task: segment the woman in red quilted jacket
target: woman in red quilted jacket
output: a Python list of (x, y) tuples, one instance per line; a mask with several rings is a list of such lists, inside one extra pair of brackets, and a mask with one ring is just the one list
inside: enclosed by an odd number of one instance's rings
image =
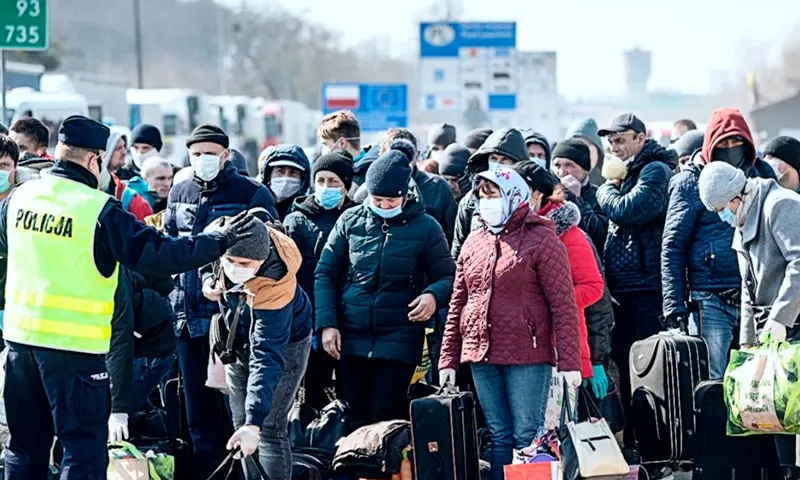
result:
[(556, 234), (552, 222), (536, 214), (529, 205), (530, 190), (522, 177), (510, 168), (501, 166), (477, 175), (474, 187), (482, 227), (472, 232), (466, 240), (460, 253), (439, 364), (441, 385), (455, 382), (455, 370), (459, 363), (470, 363), (473, 379), (492, 438), (492, 479), (503, 480), (503, 465), (511, 463), (513, 449), (529, 446), (543, 422), (553, 364), (576, 389), (581, 380), (579, 318), (566, 249)]
[(531, 190), (531, 204), (535, 206), (541, 205), (537, 213), (553, 221), (556, 234), (566, 248), (572, 277), (579, 320), (581, 364), (581, 373), (584, 380), (593, 377), (593, 367), (588, 338), (588, 332), (584, 310), (601, 299), (604, 291), (604, 281), (597, 264), (592, 246), (584, 233), (578, 226), (581, 219), (580, 208), (573, 202), (554, 200), (552, 196), (555, 185), (551, 175), (531, 162), (524, 162), (515, 165), (515, 169), (523, 178)]

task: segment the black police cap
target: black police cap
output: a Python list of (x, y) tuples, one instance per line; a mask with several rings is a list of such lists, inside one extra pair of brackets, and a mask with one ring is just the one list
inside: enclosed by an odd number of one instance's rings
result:
[(107, 144), (110, 134), (110, 129), (106, 126), (90, 118), (80, 115), (73, 115), (63, 120), (59, 129), (58, 136), (58, 141), (67, 145), (92, 150), (106, 150)]

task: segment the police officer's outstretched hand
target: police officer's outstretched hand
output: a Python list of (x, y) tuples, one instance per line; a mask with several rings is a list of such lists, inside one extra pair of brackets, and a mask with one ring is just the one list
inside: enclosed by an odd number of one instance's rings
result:
[(227, 240), (227, 247), (229, 248), (238, 242), (252, 236), (257, 225), (256, 217), (248, 211), (244, 211), (232, 218), (221, 230), (224, 233)]

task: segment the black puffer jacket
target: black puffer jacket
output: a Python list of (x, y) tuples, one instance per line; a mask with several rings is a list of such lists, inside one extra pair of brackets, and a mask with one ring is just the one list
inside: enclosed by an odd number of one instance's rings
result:
[[(490, 155), (494, 154), (506, 156), (518, 163), (528, 159), (527, 147), (523, 136), (518, 130), (506, 128), (493, 132), (476, 152), (468, 160), (466, 175), (470, 177), (470, 184), (475, 175), (488, 169)], [(456, 216), (453, 237), (451, 244), (451, 252), (454, 259), (458, 259), (463, 243), (469, 234), (479, 224), (475, 216), (476, 205), (470, 191), (459, 201)]]
[(407, 363), (418, 364), (422, 351), (425, 323), (413, 323), (408, 320), (408, 304), (422, 293), (430, 293), (435, 297), (438, 309), (447, 306), (453, 285), (455, 264), (449, 254), (444, 234), (438, 223), (425, 212), (424, 205), (410, 195), (400, 216), (385, 220), (372, 213), (365, 203), (346, 211), (337, 221), (322, 252), (315, 274), (315, 318), (317, 332), (328, 327), (338, 328), (342, 338), (342, 355), (386, 359)]
[(112, 321), (112, 337), (106, 364), (111, 382), (112, 413), (132, 413), (130, 402), (133, 385), (133, 363), (135, 358), (168, 356), (176, 351), (176, 338), (173, 330), (172, 321), (173, 312), (167, 297), (173, 289), (174, 282), (170, 276), (145, 276), (120, 266), (118, 286), (115, 296), (115, 309)]
[[(587, 325), (588, 337), (591, 359), (593, 365), (602, 365), (607, 366), (611, 351), (611, 334), (615, 325), (615, 321), (612, 296), (606, 283), (604, 289), (602, 298), (597, 302), (584, 310)], [(592, 247), (595, 259), (599, 269), (605, 280), (603, 262), (597, 248), (592, 244), (591, 237), (585, 232), (583, 232)]]
[(598, 188), (594, 185), (590, 183), (582, 187), (580, 196), (573, 201), (579, 206), (581, 213), (581, 217), (580, 228), (588, 234), (592, 241), (598, 252), (602, 252), (606, 241), (608, 230), (608, 219), (606, 215), (597, 203), (597, 192)]
[(597, 194), (598, 204), (609, 217), (609, 229), (603, 256), (607, 281), (612, 293), (661, 290), (661, 271), (660, 264), (662, 236), (668, 202), (668, 185), (678, 160), (675, 152), (664, 148), (653, 140), (647, 140), (644, 147), (629, 166), (627, 176), (619, 188), (609, 181), (599, 188)]
[(287, 233), (295, 243), (302, 256), (302, 263), (297, 274), (298, 283), (308, 295), (313, 303), (314, 297), (314, 273), (324, 246), (336, 222), (345, 210), (357, 205), (347, 197), (342, 207), (329, 210), (322, 208), (312, 196), (296, 198), (293, 211), (285, 219), (283, 223)]

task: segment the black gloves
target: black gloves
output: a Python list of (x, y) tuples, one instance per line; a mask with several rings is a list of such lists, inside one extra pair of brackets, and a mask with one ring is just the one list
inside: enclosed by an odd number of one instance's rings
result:
[(688, 333), (688, 315), (684, 313), (674, 313), (664, 318), (664, 327), (667, 329), (678, 329), (684, 333)]
[(257, 223), (254, 215), (248, 211), (243, 211), (234, 217), (224, 226), (219, 230), (225, 235), (226, 241), (226, 249), (241, 241), (254, 235), (254, 229)]

